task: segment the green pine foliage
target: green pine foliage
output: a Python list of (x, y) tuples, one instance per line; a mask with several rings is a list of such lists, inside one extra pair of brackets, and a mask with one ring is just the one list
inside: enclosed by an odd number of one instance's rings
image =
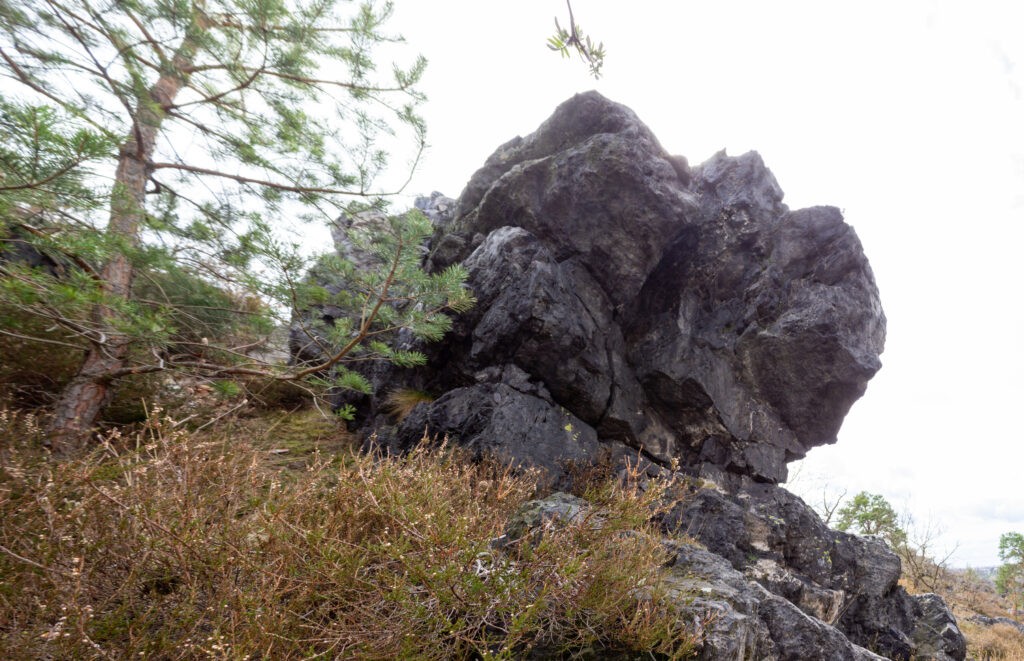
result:
[(91, 180), (91, 165), (112, 155), (117, 147), (109, 137), (62, 111), (46, 105), (37, 105), (0, 98), (0, 133), (4, 138), (0, 143), (0, 218), (7, 233), (18, 222), (33, 224), (33, 217), (45, 209), (96, 209), (103, 204), (104, 190), (97, 180)]
[(563, 28), (556, 18), (555, 23), (556, 32), (548, 40), (548, 49), (559, 53), (565, 58), (569, 58), (571, 50), (575, 50), (583, 62), (588, 65), (590, 74), (596, 79), (600, 77), (604, 62), (605, 52), (603, 42), (594, 42), (590, 36), (585, 35), (575, 20), (571, 3), (567, 0), (567, 4), (569, 16), (569, 29)]
[[(334, 312), (329, 323), (315, 316), (305, 321), (303, 329), (310, 342), (316, 344), (326, 359), (303, 368), (299, 373), (324, 377), (324, 370), (333, 369), (338, 373), (332, 385), (365, 393), (370, 387), (362, 376), (345, 368), (345, 359), (389, 361), (401, 367), (412, 367), (424, 364), (426, 358), (419, 352), (394, 348), (393, 341), (397, 330), (407, 329), (414, 337), (435, 342), (451, 329), (452, 319), (447, 313), (463, 313), (476, 303), (472, 293), (463, 285), (468, 274), (460, 264), (436, 273), (427, 273), (422, 266), (422, 246), (432, 231), (431, 222), (420, 211), (412, 210), (404, 214), (385, 218), (373, 230), (355, 229), (349, 235), (355, 254), (363, 256), (361, 263), (337, 254), (324, 258), (314, 270), (314, 275), (297, 290), (300, 296), (321, 308), (329, 306)], [(334, 287), (321, 285), (320, 276), (330, 274)]]
[[(60, 399), (55, 419), (68, 423), (78, 411), (74, 397), (103, 401), (106, 387), (127, 376), (174, 368), (215, 380), (261, 376), (297, 380), (337, 373), (333, 385), (364, 390), (367, 384), (343, 365), (348, 360), (389, 360), (405, 367), (421, 363), (421, 355), (389, 348), (396, 331), (404, 327), (425, 340), (439, 339), (451, 326), (446, 313), (472, 305), (460, 268), (429, 276), (421, 269), (421, 246), (431, 227), (420, 213), (393, 216), (382, 231), (352, 239), (377, 260), (372, 268), (339, 257), (322, 259), (319, 266), (341, 276), (348, 286), (333, 294), (305, 277), (314, 260), (301, 249), (302, 223), (328, 220), (367, 208), (382, 209), (380, 177), (391, 168), (389, 154), (399, 147), (422, 151), (426, 130), (416, 108), (424, 97), (415, 89), (426, 64), (422, 57), (381, 68), (381, 48), (393, 55), (400, 39), (385, 31), (392, 4), (341, 0), (17, 0), (0, 0), (0, 72), (13, 82), (0, 98), (0, 336), (83, 352), (88, 366), (70, 380), (93, 390), (68, 389)], [(322, 363), (290, 370), (260, 362), (251, 349), (277, 325), (317, 305), (335, 305), (352, 314), (313, 332), (327, 357)]]
[(900, 524), (897, 513), (883, 496), (862, 491), (837, 511), (837, 521), (835, 526), (838, 530), (865, 535), (876, 535), (882, 537), (895, 551), (903, 548), (907, 540), (907, 534)]
[(998, 569), (995, 579), (997, 590), (1013, 604), (1015, 614), (1024, 608), (1024, 534), (1017, 532), (1008, 532), (1001, 536), (999, 546), (999, 556), (1003, 563)]

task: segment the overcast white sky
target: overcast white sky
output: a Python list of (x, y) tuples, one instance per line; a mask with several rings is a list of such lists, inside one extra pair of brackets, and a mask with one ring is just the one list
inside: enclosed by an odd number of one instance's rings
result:
[(940, 547), (960, 543), (953, 562), (978, 566), (996, 565), (999, 534), (1024, 528), (1020, 410), (1024, 407), (1020, 250), (1024, 209), (1024, 3), (971, 1), (751, 2), (575, 0), (573, 9), (582, 28), (604, 42), (608, 53), (603, 78), (594, 82), (579, 61), (564, 61), (544, 47), (556, 14), (565, 23), (564, 1), (398, 0), (392, 27), (431, 61), (423, 87), (430, 99), (425, 109), (432, 147), (409, 190), (415, 194), (438, 190), (456, 198), (472, 173), (499, 144), (534, 130), (560, 102), (577, 92), (594, 89), (636, 111), (670, 152), (683, 154), (695, 165), (723, 148), (733, 155), (756, 149), (779, 180), (791, 209), (824, 203), (840, 207), (863, 241), (877, 278), (890, 327), (883, 367), (847, 419), (836, 445), (811, 451), (793, 488), (812, 501), (825, 489), (880, 492), (898, 509), (946, 528)]

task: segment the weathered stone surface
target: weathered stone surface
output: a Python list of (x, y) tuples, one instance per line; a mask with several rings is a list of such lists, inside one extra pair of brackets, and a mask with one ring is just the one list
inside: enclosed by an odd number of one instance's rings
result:
[(791, 212), (781, 203), (782, 191), (757, 154), (752, 153), (733, 159), (720, 153), (696, 170), (693, 183), (701, 205), (694, 227), (679, 234), (646, 284), (626, 332), (631, 346), (630, 361), (648, 392), (657, 393), (656, 407), (665, 417), (705, 405), (713, 408), (714, 433), (705, 425), (679, 425), (699, 460), (766, 481), (782, 481), (787, 461), (803, 456), (811, 446), (833, 442), (843, 417), (880, 365), (878, 358), (884, 343), (884, 319), (870, 269), (853, 231), (835, 208), (823, 207)]
[[(455, 321), (455, 330), (440, 345), (423, 347), (431, 357), (429, 368), (415, 372), (375, 371), (375, 385), (385, 391), (412, 385), (438, 395), (477, 383), (481, 373), (516, 366), (550, 394), (551, 401), (596, 431), (599, 443), (615, 448), (632, 447), (663, 464), (676, 463), (735, 486), (743, 475), (772, 484), (786, 479), (786, 464), (816, 445), (833, 442), (843, 417), (879, 366), (885, 323), (872, 275), (855, 234), (833, 207), (788, 211), (779, 184), (755, 152), (732, 158), (722, 153), (691, 170), (684, 157), (670, 156), (633, 112), (592, 92), (569, 99), (533, 134), (504, 144), (472, 178), (457, 203), (436, 192), (416, 203), (436, 223), (427, 268), (464, 262), (478, 306)], [(334, 240), (341, 255), (361, 263), (346, 233), (380, 219), (365, 215), (341, 219)], [(293, 356), (308, 361), (318, 358), (308, 319), (292, 330)], [(316, 310), (313, 321), (329, 325), (340, 311)], [(373, 413), (366, 418), (376, 427), (388, 421)]]
[(917, 648), (918, 658), (929, 658), (938, 661), (951, 661), (964, 659), (966, 655), (966, 642), (951, 611), (942, 598), (935, 594), (924, 594), (913, 596), (921, 610), (921, 615), (917, 619), (913, 635)]
[(963, 638), (941, 603), (909, 597), (897, 584), (900, 561), (881, 542), (833, 532), (799, 499), (776, 486), (786, 478), (786, 464), (816, 446), (834, 442), (842, 420), (880, 366), (886, 326), (872, 272), (856, 235), (833, 206), (790, 211), (778, 183), (756, 152), (730, 158), (724, 152), (691, 169), (683, 157), (669, 155), (632, 111), (591, 92), (563, 103), (535, 133), (503, 144), (472, 178), (456, 204), (437, 193), (416, 203), (436, 224), (425, 266), (436, 270), (461, 261), (479, 304), (454, 320), (454, 330), (438, 345), (413, 345), (428, 355), (429, 365), (415, 370), (376, 368), (366, 371), (381, 394), (408, 387), (429, 391), (437, 399), (420, 405), (401, 422), (390, 418), (378, 397), (366, 403), (362, 431), (393, 451), (402, 452), (428, 434), (547, 471), (563, 481), (566, 461), (586, 461), (605, 451), (714, 481), (718, 488), (701, 490), (665, 518), (666, 534), (690, 534), (708, 549), (681, 551), (676, 565), (680, 586), (706, 585), (708, 593), (697, 602), (722, 614), (705, 647), (704, 659), (876, 658), (865, 647), (891, 658), (963, 659)]
[[(811, 659), (848, 660), (866, 661), (884, 658), (854, 644), (835, 628), (817, 618), (809, 616), (788, 601), (770, 592), (735, 569), (722, 557), (696, 546), (665, 538), (664, 543), (673, 555), (662, 577), (670, 599), (681, 618), (703, 631), (698, 658), (708, 660), (791, 661)], [(563, 525), (584, 520), (599, 526), (602, 513), (593, 511), (587, 501), (561, 492), (527, 503), (513, 517), (504, 535), (491, 545), (501, 550), (530, 537), (529, 533), (546, 525)]]
[(598, 445), (596, 432), (577, 417), (541, 396), (520, 391), (505, 382), (488, 383), (452, 390), (431, 404), (418, 406), (398, 428), (390, 449), (400, 451), (407, 449), (420, 440), (425, 433), (447, 438), (481, 454), (489, 454), (516, 464), (524, 464), (545, 469), (555, 476), (561, 473), (566, 461), (593, 461), (597, 456)]
[(785, 479), (786, 463), (818, 444), (833, 442), (842, 418), (877, 369), (884, 339), (884, 320), (871, 272), (856, 237), (836, 209), (824, 207), (792, 212), (782, 204), (782, 189), (755, 153), (733, 158), (721, 153), (692, 171), (682, 158), (670, 156), (631, 111), (592, 92), (568, 100), (533, 134), (504, 144), (473, 177), (460, 198), (455, 216), (434, 236), (429, 264), (436, 269), (463, 260), (480, 302), (436, 354), (434, 386), (443, 391), (487, 367), (515, 364), (546, 386), (555, 401), (598, 431), (601, 441), (639, 448), (660, 462), (676, 461), (706, 472), (777, 482)]
[(750, 482), (732, 495), (709, 488), (700, 489), (663, 519), (667, 530), (687, 533), (735, 569), (810, 616), (834, 626), (852, 642), (894, 659), (927, 658), (963, 660), (965, 653), (964, 639), (944, 603), (935, 595), (910, 596), (899, 586), (900, 560), (880, 539), (861, 537), (832, 530), (797, 497), (777, 486)]
[(454, 218), (457, 201), (444, 195), (440, 192), (434, 191), (428, 196), (423, 196), (417, 197), (414, 201), (414, 207), (419, 210), (427, 216), (435, 227), (441, 230), (446, 229)]
[(581, 498), (562, 492), (556, 492), (544, 498), (527, 502), (513, 515), (498, 543), (491, 546), (503, 546), (515, 544), (529, 535), (529, 533), (550, 524), (566, 525), (583, 521), (590, 508), (589, 503)]
[[(594, 136), (607, 135), (621, 135), (627, 140), (640, 143), (667, 161), (673, 158), (664, 153), (654, 136), (632, 111), (623, 105), (611, 102), (595, 92), (577, 95), (557, 108), (555, 112), (536, 132), (525, 138), (517, 137), (501, 146), (473, 176), (459, 199), (457, 217), (464, 218), (470, 217), (494, 184), (517, 165), (546, 158), (552, 155), (570, 150)], [(676, 163), (668, 162), (674, 173), (680, 166), (677, 156)], [(685, 170), (685, 158), (681, 165)]]

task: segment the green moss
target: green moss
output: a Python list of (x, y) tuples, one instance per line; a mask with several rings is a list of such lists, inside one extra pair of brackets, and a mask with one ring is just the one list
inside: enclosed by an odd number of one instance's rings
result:
[(261, 409), (272, 410), (304, 408), (309, 406), (312, 398), (308, 390), (300, 385), (293, 382), (267, 378), (251, 378), (243, 384), (248, 398), (253, 405)]
[(110, 641), (119, 641), (128, 637), (132, 628), (133, 614), (129, 608), (123, 607), (101, 614), (90, 622), (89, 632), (92, 639), (97, 643), (101, 645)]
[(328, 418), (315, 408), (284, 413), (279, 411), (260, 413), (239, 431), (245, 434), (245, 428), (251, 429), (251, 439), (255, 447), (265, 452), (267, 456), (266, 463), (279, 468), (302, 469), (319, 454), (327, 456), (333, 455), (343, 457), (358, 446), (356, 438), (350, 433), (342, 422), (333, 417)]
[(96, 482), (104, 482), (117, 480), (125, 474), (130, 466), (121, 462), (113, 461), (109, 461), (101, 464), (95, 468), (92, 474), (92, 479)]

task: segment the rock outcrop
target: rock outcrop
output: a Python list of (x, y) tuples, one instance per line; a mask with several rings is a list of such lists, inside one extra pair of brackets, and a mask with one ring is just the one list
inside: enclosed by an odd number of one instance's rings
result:
[(632, 110), (589, 92), (568, 100), (534, 134), (501, 145), (470, 181), (457, 202), (436, 194), (417, 203), (437, 226), (424, 263), (435, 271), (457, 262), (465, 265), (478, 305), (455, 320), (454, 330), (440, 343), (415, 347), (428, 355), (429, 365), (410, 371), (378, 366), (368, 373), (381, 397), (406, 388), (435, 396), (398, 421), (376, 399), (363, 403), (362, 430), (392, 452), (402, 452), (429, 434), (548, 471), (556, 482), (566, 480), (565, 462), (586, 462), (601, 456), (642, 458), (655, 471), (677, 470), (708, 482), (664, 521), (666, 535), (688, 534), (705, 548), (680, 544), (675, 564), (680, 590), (724, 613), (708, 636), (704, 659), (808, 659), (831, 649), (829, 658), (964, 659), (964, 640), (946, 606), (938, 598), (910, 597), (898, 586), (899, 560), (880, 542), (831, 531), (802, 501), (782, 489), (787, 464), (816, 446), (834, 442), (843, 418), (879, 368), (886, 324), (871, 270), (855, 233), (833, 206), (789, 210), (779, 185), (756, 152), (732, 158), (721, 152), (692, 170), (684, 157), (669, 155)]
[(951, 612), (937, 595), (909, 595), (897, 584), (901, 574), (900, 560), (880, 538), (861, 537), (832, 530), (798, 497), (775, 485), (749, 482), (732, 494), (705, 487), (676, 507), (663, 521), (666, 531), (687, 534), (729, 566), (814, 619), (831, 625), (853, 642), (892, 659), (934, 659), (938, 661), (963, 660), (967, 646)]
[[(440, 348), (428, 348), (436, 358), (431, 370), (418, 377), (426, 389), (442, 395), (460, 387), (459, 400), (491, 398), (494, 384), (516, 380), (544, 388), (545, 396), (529, 393), (555, 411), (566, 410), (584, 423), (580, 433), (596, 435), (603, 443), (638, 449), (659, 462), (678, 461), (725, 480), (740, 476), (775, 483), (785, 480), (786, 464), (816, 445), (834, 442), (843, 417), (880, 365), (885, 323), (871, 271), (856, 236), (835, 207), (788, 211), (779, 186), (756, 152), (733, 158), (721, 153), (691, 171), (682, 157), (670, 156), (630, 110), (594, 94), (584, 94), (562, 105), (536, 133), (504, 144), (473, 177), (458, 201), (455, 214), (434, 237), (429, 263), (434, 270), (458, 261), (466, 266), (479, 303)], [(464, 421), (433, 412), (430, 430), (475, 442)], [(397, 431), (399, 447), (420, 439), (423, 419)], [(451, 408), (445, 400), (434, 408)]]

